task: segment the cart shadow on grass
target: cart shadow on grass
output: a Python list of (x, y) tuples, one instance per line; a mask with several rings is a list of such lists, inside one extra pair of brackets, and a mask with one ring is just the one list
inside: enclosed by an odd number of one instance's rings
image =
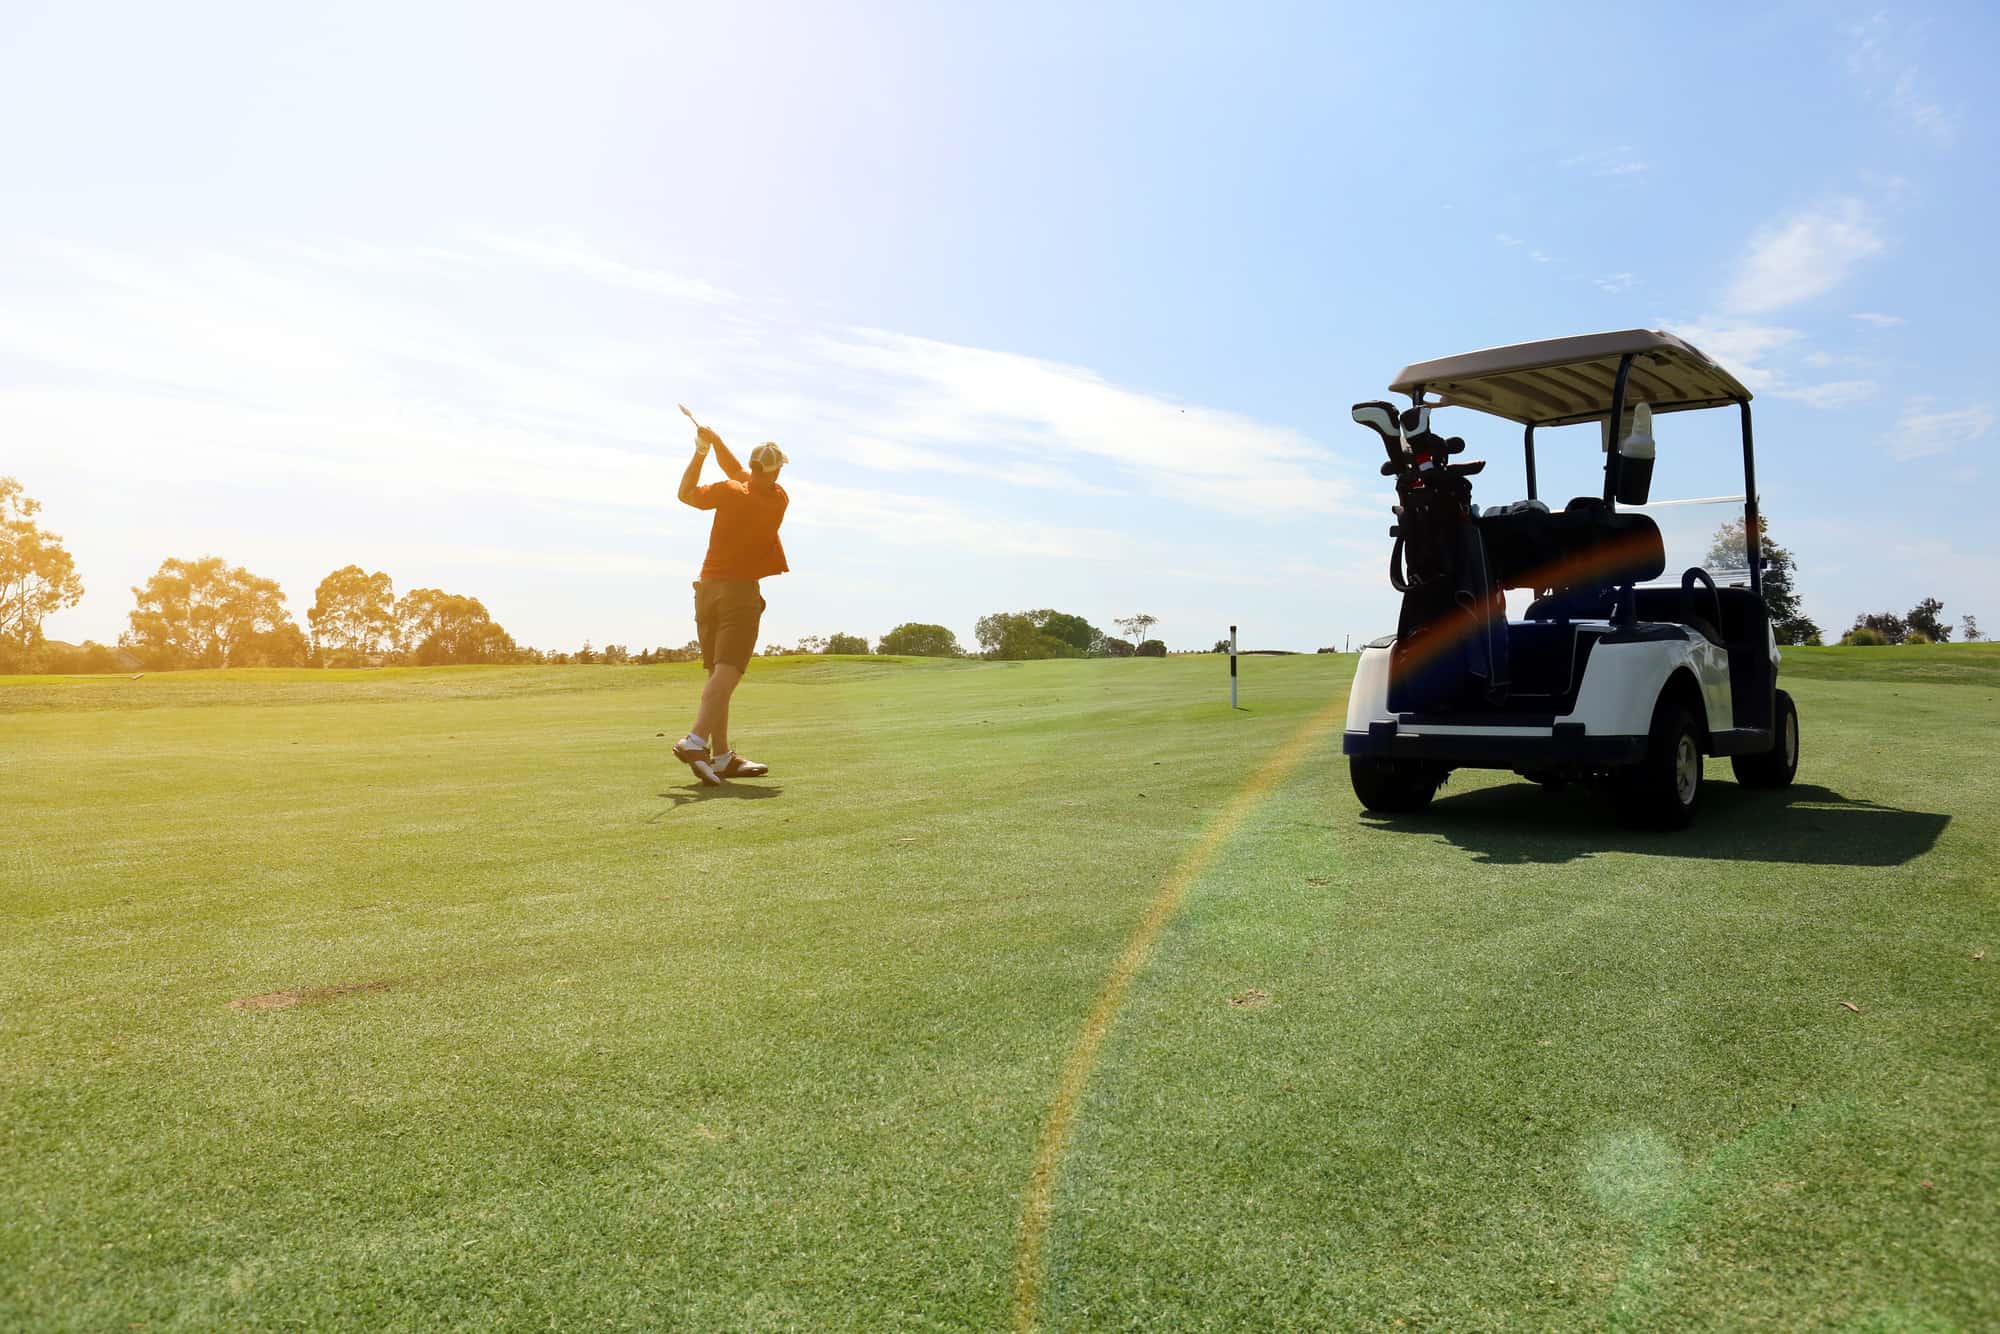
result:
[(1822, 786), (1800, 784), (1772, 791), (1723, 782), (1705, 783), (1699, 822), (1693, 829), (1666, 833), (1635, 831), (1617, 825), (1606, 795), (1581, 788), (1551, 794), (1525, 781), (1451, 795), (1448, 786), (1420, 815), (1363, 815), (1364, 828), (1436, 834), (1487, 864), (1562, 864), (1612, 852), (1718, 860), (1857, 867), (1885, 867), (1905, 864), (1930, 850), (1952, 818), (1947, 814), (1906, 810), (1847, 796)]

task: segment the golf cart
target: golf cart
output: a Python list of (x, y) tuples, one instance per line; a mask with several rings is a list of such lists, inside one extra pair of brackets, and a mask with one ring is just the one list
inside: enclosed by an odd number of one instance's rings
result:
[[(1353, 681), (1344, 740), (1354, 791), (1370, 812), (1423, 810), (1453, 768), (1506, 769), (1555, 789), (1580, 779), (1607, 782), (1628, 823), (1678, 829), (1692, 822), (1701, 792), (1704, 755), (1730, 756), (1739, 784), (1784, 788), (1795, 778), (1799, 745), (1796, 709), (1776, 683), (1779, 658), (1763, 595), (1749, 390), (1684, 340), (1663, 332), (1629, 330), (1500, 347), (1408, 366), (1389, 386), (1413, 405), (1400, 411), (1387, 401), (1356, 404), (1353, 419), (1378, 433), (1398, 495), (1389, 576), (1403, 600), (1396, 634), (1365, 646)], [(1744, 478), (1742, 505), (1745, 556), (1738, 586), (1721, 586), (1704, 565), (1693, 565), (1668, 584), (1661, 527), (1646, 513), (1654, 466), (1653, 415), (1734, 405), (1740, 413)], [(1465, 442), (1432, 431), (1432, 412), (1443, 407), (1468, 407), (1524, 426), (1526, 499), (1482, 510), (1470, 497), (1483, 461), (1454, 462)], [(1536, 429), (1601, 422), (1603, 489), (1554, 509), (1537, 496)], [(1509, 620), (1505, 594), (1510, 589), (1533, 595), (1523, 617)]]

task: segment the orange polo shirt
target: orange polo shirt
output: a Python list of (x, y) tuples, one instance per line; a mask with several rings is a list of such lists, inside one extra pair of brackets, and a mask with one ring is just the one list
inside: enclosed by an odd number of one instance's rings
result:
[(696, 488), (695, 507), (715, 510), (707, 554), (699, 577), (703, 580), (755, 580), (789, 571), (778, 533), (788, 505), (788, 495), (776, 482), (766, 487), (740, 481), (725, 480)]

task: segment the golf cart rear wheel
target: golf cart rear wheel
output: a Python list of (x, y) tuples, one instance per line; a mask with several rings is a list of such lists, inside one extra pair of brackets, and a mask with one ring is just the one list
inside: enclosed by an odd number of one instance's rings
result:
[(1703, 775), (1703, 761), (1700, 734), (1690, 710), (1675, 698), (1663, 698), (1656, 709), (1646, 755), (1639, 763), (1617, 774), (1615, 793), (1619, 815), (1624, 822), (1635, 827), (1667, 830), (1684, 829), (1692, 823), (1700, 797)]
[(1738, 783), (1745, 786), (1768, 788), (1783, 788), (1792, 784), (1796, 775), (1799, 757), (1799, 729), (1796, 707), (1787, 692), (1778, 690), (1775, 697), (1773, 749), (1762, 754), (1735, 756), (1732, 765)]
[(1420, 812), (1429, 805), (1445, 774), (1439, 766), (1418, 761), (1398, 761), (1372, 757), (1350, 756), (1350, 777), (1356, 796), (1368, 811), (1387, 814)]

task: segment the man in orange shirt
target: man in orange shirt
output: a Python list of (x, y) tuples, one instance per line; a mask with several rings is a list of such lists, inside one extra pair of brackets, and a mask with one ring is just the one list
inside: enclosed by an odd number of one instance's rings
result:
[[(693, 508), (715, 511), (706, 558), (694, 587), (697, 631), (708, 679), (692, 730), (674, 746), (674, 752), (704, 784), (717, 785), (724, 779), (767, 775), (768, 767), (733, 752), (728, 741), (729, 702), (755, 650), (764, 603), (758, 581), (788, 571), (778, 534), (789, 500), (776, 478), (788, 459), (774, 443), (767, 442), (750, 451), (751, 470), (744, 470), (715, 431), (698, 426), (696, 451), (681, 480), (677, 498)], [(727, 479), (704, 486), (698, 484), (703, 462), (712, 447)]]

